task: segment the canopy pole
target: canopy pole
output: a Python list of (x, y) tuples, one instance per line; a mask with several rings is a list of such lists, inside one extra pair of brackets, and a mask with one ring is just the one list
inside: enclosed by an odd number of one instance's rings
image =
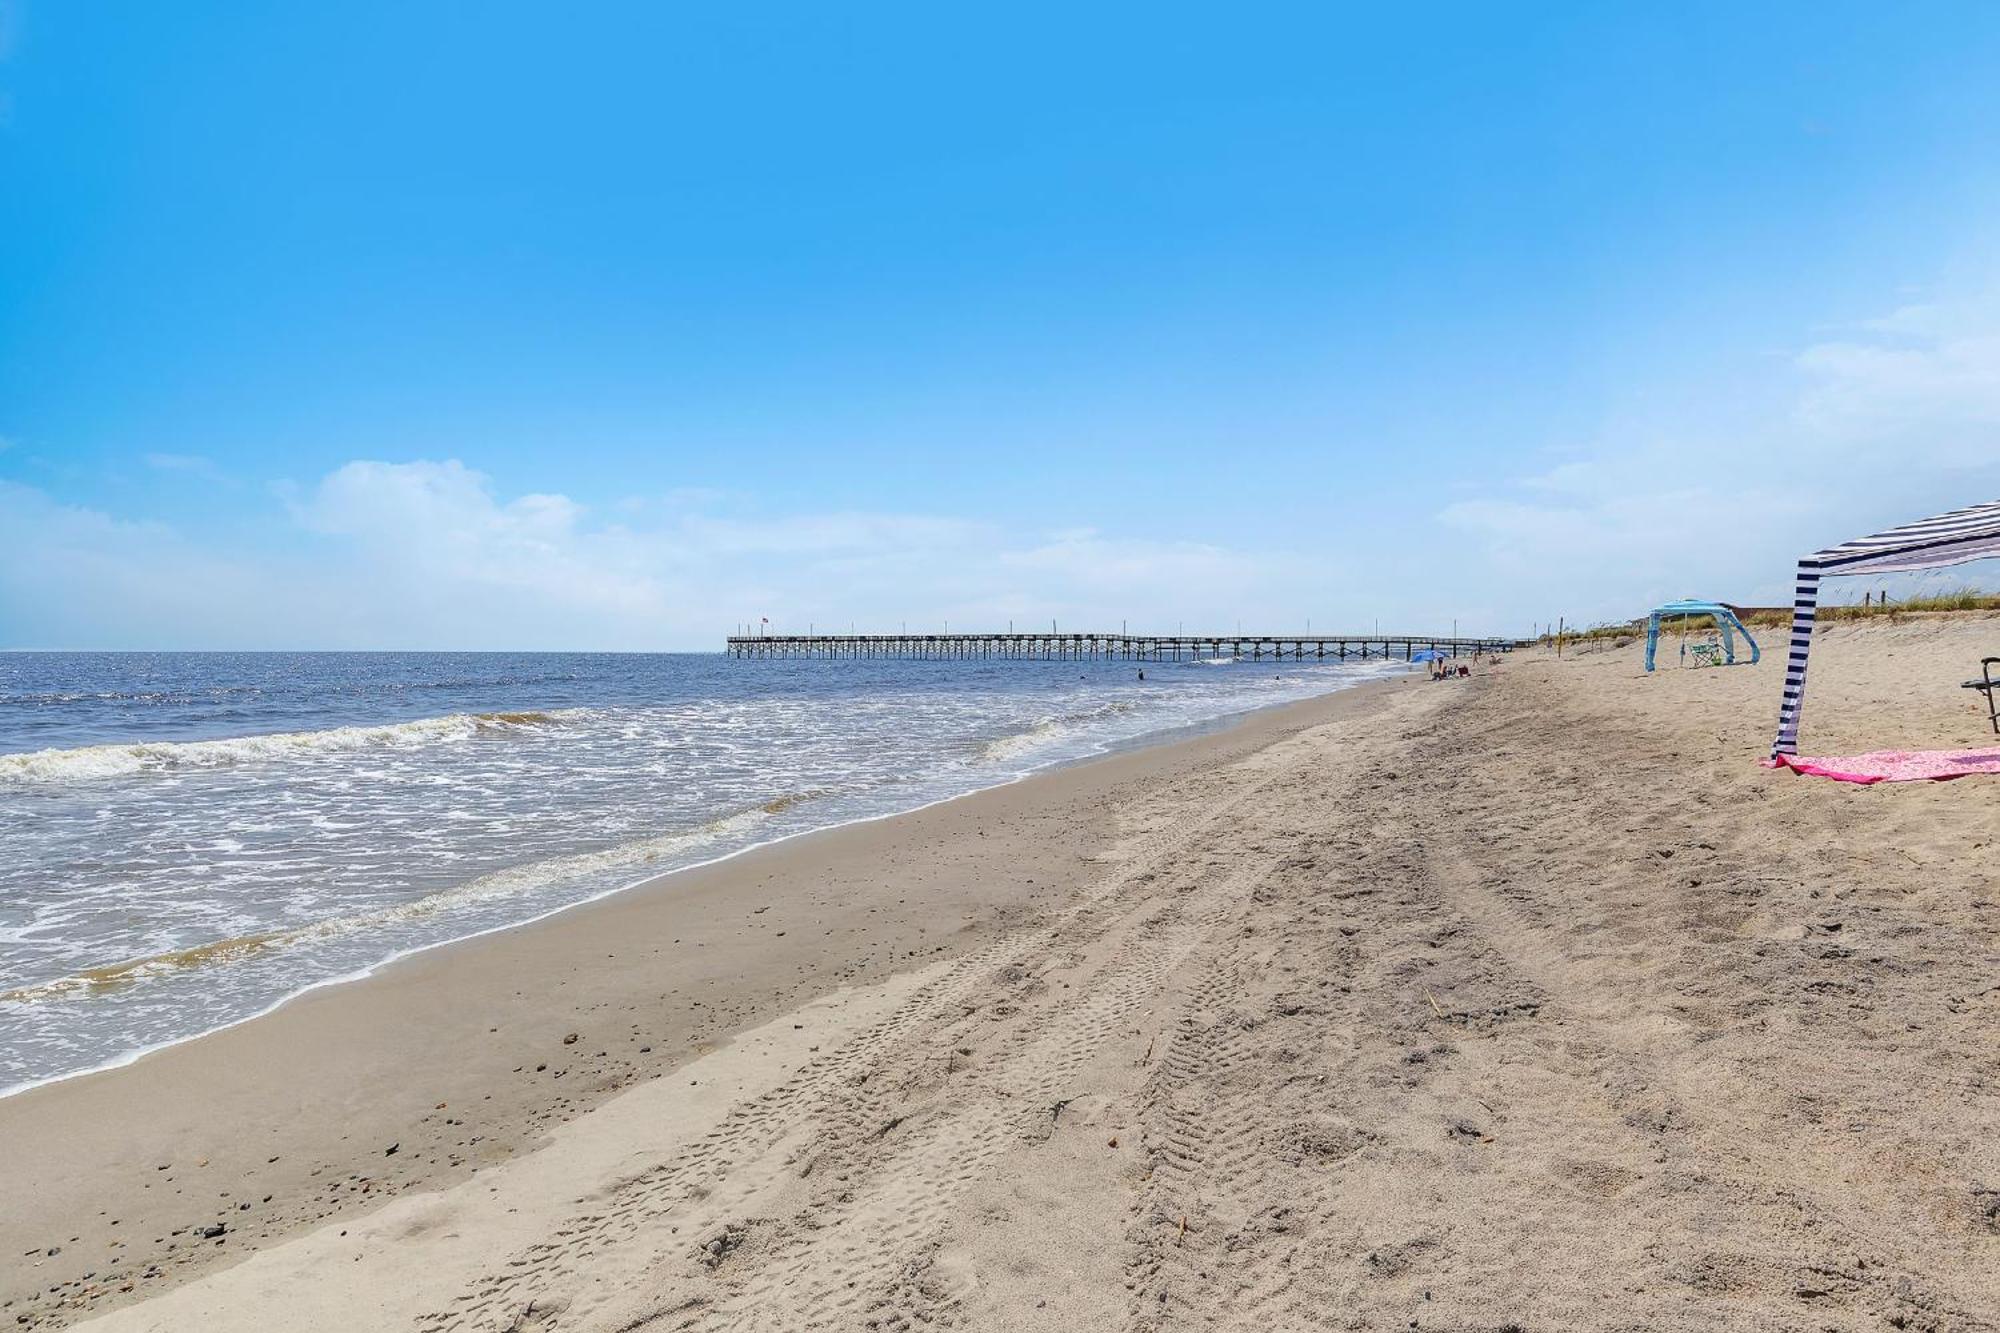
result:
[(1815, 562), (1802, 562), (1798, 568), (1792, 629), (1778, 729), (1771, 751), (1771, 758), (1797, 754), (1797, 736), (1807, 672), (1807, 664), (1816, 614), (1817, 595), (1821, 573)]

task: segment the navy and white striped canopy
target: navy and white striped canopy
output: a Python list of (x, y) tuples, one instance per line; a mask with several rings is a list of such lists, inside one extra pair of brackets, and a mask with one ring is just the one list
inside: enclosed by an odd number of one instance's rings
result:
[(1795, 589), (1794, 616), (1777, 734), (1772, 745), (1771, 758), (1796, 754), (1797, 736), (1820, 581), (1824, 577), (1929, 569), (2000, 555), (2000, 500), (1954, 511), (1873, 534), (1809, 555), (1800, 561)]
[(1954, 511), (1850, 541), (1803, 558), (1801, 568), (1815, 568), (1824, 574), (1862, 574), (1941, 567), (2000, 553), (2000, 500)]

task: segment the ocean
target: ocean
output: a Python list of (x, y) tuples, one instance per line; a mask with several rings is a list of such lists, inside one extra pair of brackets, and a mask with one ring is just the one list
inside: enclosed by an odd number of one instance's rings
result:
[(1106, 662), (738, 661), (710, 654), (0, 654), (0, 1095), (109, 1064), (261, 1014), (306, 989), (358, 976), (409, 952), (528, 921), (657, 876), (804, 832), (915, 809), (1058, 765), (1206, 727), (1243, 712), (1331, 691), (1397, 669), (1389, 663), (1145, 663)]

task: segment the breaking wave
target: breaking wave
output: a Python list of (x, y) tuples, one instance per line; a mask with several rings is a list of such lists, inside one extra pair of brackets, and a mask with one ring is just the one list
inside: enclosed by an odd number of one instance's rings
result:
[(984, 761), (997, 763), (1020, 757), (1054, 740), (1062, 732), (1057, 718), (1041, 718), (1027, 730), (987, 741), (979, 748), (979, 757)]
[(1018, 759), (1038, 751), (1090, 726), (1132, 711), (1137, 705), (1133, 700), (1112, 700), (1093, 708), (1062, 714), (1041, 717), (1025, 730), (989, 740), (979, 746), (978, 755), (982, 761), (996, 763)]
[(693, 829), (659, 835), (593, 851), (541, 860), (499, 870), (408, 902), (287, 930), (227, 939), (82, 970), (70, 976), (0, 992), (0, 1002), (32, 1002), (118, 989), (146, 978), (239, 961), (276, 950), (372, 929), (428, 919), (497, 901), (525, 897), (556, 885), (608, 876), (611, 872), (638, 871), (750, 832), (772, 817), (828, 793), (815, 790), (783, 795), (755, 807), (713, 819)]
[(786, 794), (767, 801), (758, 807), (763, 814), (776, 815), (784, 813), (802, 804), (832, 794), (829, 790), (816, 788), (808, 791)]
[(298, 756), (386, 748), (406, 749), (556, 725), (586, 709), (459, 714), (380, 725), (339, 727), (322, 730), (276, 733), (202, 741), (111, 744), (0, 755), (0, 782), (31, 783), (77, 782), (144, 774), (220, 768), (239, 764), (277, 761)]
[(120, 989), (148, 977), (238, 960), (267, 951), (286, 937), (264, 934), (227, 939), (88, 969), (68, 977), (0, 992), (0, 1001), (25, 1002), (48, 999), (80, 992), (93, 993)]

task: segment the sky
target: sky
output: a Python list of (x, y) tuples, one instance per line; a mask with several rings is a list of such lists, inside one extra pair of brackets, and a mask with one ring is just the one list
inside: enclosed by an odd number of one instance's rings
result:
[[(1677, 595), (1781, 604), (1800, 553), (2000, 492), (2000, 7), (1983, 4), (901, 6), (149, 3), (0, 0), (0, 648), (706, 649), (767, 616), (773, 630), (1025, 627), (1530, 634), (1544, 622), (1624, 619)], [(1990, 567), (1948, 576), (2000, 586)]]

